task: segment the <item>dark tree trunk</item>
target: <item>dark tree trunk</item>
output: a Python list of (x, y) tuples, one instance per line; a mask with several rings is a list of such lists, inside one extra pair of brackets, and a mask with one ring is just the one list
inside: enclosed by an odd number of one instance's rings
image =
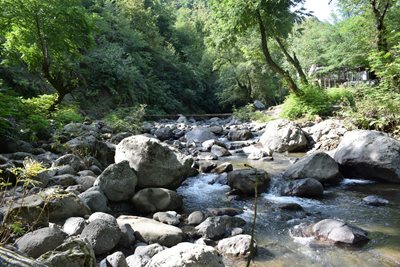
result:
[(276, 38), (275, 38), (280, 48), (283, 52), (288, 62), (294, 66), (299, 76), (302, 83), (304, 84), (308, 84), (308, 80), (302, 68), (298, 59), (297, 58), (295, 53), (293, 53), (293, 57), (289, 54), (282, 42), (277, 36)]
[(298, 88), (296, 84), (290, 75), (289, 72), (280, 67), (272, 58), (272, 57), (269, 51), (267, 40), (267, 33), (261, 15), (259, 11), (258, 10), (256, 14), (258, 20), (259, 28), (261, 36), (261, 41), (262, 49), (266, 62), (271, 68), (274, 72), (275, 72), (285, 80), (288, 86), (290, 92), (296, 95), (298, 94)]
[[(384, 21), (388, 8), (389, 10), (391, 0), (380, 1), (383, 3), (379, 3), (378, 4), (376, 0), (370, 0), (371, 5), (372, 9), (375, 19), (375, 24), (377, 32), (376, 44), (377, 44), (378, 51), (383, 52), (389, 52), (386, 34), (386, 29)], [(380, 10), (380, 6), (382, 6), (382, 10)]]

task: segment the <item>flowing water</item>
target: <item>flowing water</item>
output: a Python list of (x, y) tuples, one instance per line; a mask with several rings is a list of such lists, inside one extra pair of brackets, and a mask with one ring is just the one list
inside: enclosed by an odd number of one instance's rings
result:
[[(252, 266), (378, 266), (400, 266), (400, 185), (376, 183), (364, 180), (346, 179), (338, 186), (325, 188), (324, 197), (320, 199), (310, 199), (294, 197), (284, 197), (279, 195), (279, 187), (282, 182), (281, 174), (289, 164), (290, 157), (303, 156), (301, 155), (276, 155), (274, 161), (270, 162), (255, 161), (247, 160), (244, 155), (237, 155), (223, 159), (233, 164), (235, 168), (242, 168), (244, 163), (265, 170), (271, 175), (272, 179), (269, 191), (259, 197), (257, 220), (255, 236), (258, 244), (258, 253)], [(201, 174), (190, 178), (177, 190), (184, 198), (184, 206), (187, 212), (217, 207), (232, 207), (244, 209), (244, 214), (238, 215), (247, 221), (250, 228), (253, 215), (253, 198), (229, 201), (226, 194), (231, 189), (219, 181), (225, 178), (212, 174)], [(290, 236), (289, 231), (292, 227), (301, 223), (310, 224), (326, 218), (333, 218), (340, 219), (363, 228), (369, 232), (370, 241), (362, 247), (343, 247), (317, 242), (310, 238), (294, 238)], [(390, 201), (390, 205), (378, 207), (370, 206), (362, 203), (362, 198), (368, 195), (377, 195)], [(282, 203), (299, 203), (305, 211), (284, 211), (277, 207)], [(229, 266), (245, 266), (245, 262), (231, 261)]]

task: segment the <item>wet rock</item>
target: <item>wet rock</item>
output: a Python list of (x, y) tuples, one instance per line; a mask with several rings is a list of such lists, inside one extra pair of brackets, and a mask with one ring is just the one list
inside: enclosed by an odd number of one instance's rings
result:
[(371, 206), (384, 206), (390, 203), (389, 202), (389, 201), (380, 197), (372, 195), (369, 196), (365, 197), (364, 196), (363, 201), (364, 203)]
[(282, 191), (282, 194), (288, 196), (296, 196), (301, 197), (316, 198), (321, 197), (323, 194), (323, 186), (318, 180), (311, 178), (307, 178), (305, 179), (301, 179), (289, 182), (284, 188)]
[(283, 209), (281, 210), (297, 211), (302, 211), (303, 209), (304, 208), (300, 205), (296, 203), (284, 203), (279, 205), (278, 204), (278, 208)]
[(207, 239), (212, 239), (214, 240), (223, 237), (225, 234), (226, 229), (224, 221), (221, 217), (210, 217), (197, 226), (195, 228), (199, 234), (203, 237)]
[(182, 198), (174, 191), (163, 188), (147, 188), (139, 191), (134, 195), (132, 199), (132, 203), (136, 209), (138, 211), (145, 214), (160, 211), (176, 210), (182, 208)]
[(231, 141), (245, 141), (250, 139), (254, 137), (251, 131), (246, 129), (242, 130), (231, 130), (228, 132), (227, 139)]
[(268, 123), (265, 128), (265, 131), (260, 138), (260, 142), (264, 147), (272, 150), (273, 151), (281, 153), (286, 151), (291, 152), (301, 151), (305, 150), (308, 144), (307, 138), (301, 128), (296, 124), (288, 120), (276, 120)]
[(63, 226), (63, 232), (70, 236), (74, 236), (80, 234), (83, 230), (85, 227), (85, 222), (84, 218), (80, 217), (69, 217), (65, 222)]
[(396, 140), (381, 132), (362, 130), (354, 130), (346, 133), (343, 138), (336, 151), (334, 158), (340, 166), (340, 169), (345, 176), (358, 178), (380, 180), (396, 183), (400, 183), (400, 141)]
[[(217, 249), (219, 251), (223, 254), (229, 256), (239, 257), (246, 258), (250, 256), (251, 250), (251, 237), (250, 235), (246, 235), (240, 234), (242, 235), (237, 235), (223, 239), (218, 242)], [(256, 244), (254, 241), (254, 247), (256, 250)]]
[(136, 249), (134, 254), (126, 258), (129, 267), (144, 267), (150, 260), (153, 256), (162, 251), (166, 249), (166, 247), (164, 247), (156, 243), (157, 244), (153, 244), (144, 246), (138, 246)]
[(199, 127), (197, 127), (192, 130), (186, 133), (185, 136), (186, 139), (188, 144), (197, 143), (202, 143), (208, 140), (217, 138), (216, 135), (207, 128)]
[(120, 231), (119, 226), (102, 219), (95, 219), (88, 224), (84, 229), (81, 235), (82, 238), (86, 238), (93, 248), (95, 255), (98, 255), (106, 253), (112, 250), (118, 243), (121, 235)]
[(56, 227), (45, 227), (32, 232), (27, 233), (16, 241), (15, 245), (19, 251), (26, 254), (30, 257), (37, 258), (43, 254), (49, 251), (54, 249), (63, 243), (64, 239), (66, 238), (66, 234), (60, 230)]
[(185, 156), (175, 149), (153, 138), (149, 138), (142, 135), (127, 137), (117, 145), (115, 160), (116, 163), (126, 160), (129, 162), (130, 167), (134, 169), (136, 172), (138, 180), (138, 187), (142, 188), (157, 187), (161, 187), (171, 189), (175, 189), (180, 186), (183, 180), (187, 178), (191, 174), (192, 170), (191, 168), (193, 161), (192, 157)]
[(360, 243), (368, 241), (367, 232), (355, 226), (350, 225), (342, 221), (331, 219), (325, 219), (313, 225), (312, 229), (313, 233), (316, 237), (320, 239), (332, 241), (336, 243), (342, 243), (354, 245)]
[(122, 252), (119, 251), (107, 256), (102, 262), (101, 260), (100, 266), (111, 267), (128, 267), (128, 265), (125, 256)]
[(203, 212), (199, 211), (194, 211), (189, 215), (187, 220), (189, 225), (198, 225), (204, 221), (205, 219), (205, 214)]
[(142, 217), (134, 216), (123, 216), (118, 216), (117, 221), (119, 225), (128, 224), (134, 229), (137, 238), (140, 240), (150, 244), (155, 243), (159, 243), (160, 245), (170, 247), (182, 242), (183, 236), (182, 230), (174, 226), (169, 225), (158, 222), (154, 220)]
[(178, 214), (174, 211), (168, 211), (166, 212), (158, 212), (153, 215), (153, 219), (157, 221), (171, 225), (178, 225), (180, 222), (181, 215)]
[(228, 173), (228, 184), (232, 189), (236, 189), (240, 194), (249, 195), (254, 195), (256, 182), (256, 177), (258, 180), (258, 193), (266, 192), (270, 181), (270, 177), (264, 170), (246, 169), (239, 169)]
[(58, 267), (62, 266), (75, 267), (96, 267), (96, 259), (92, 247), (83, 240), (79, 238), (75, 238), (66, 241), (62, 244), (53, 250), (46, 253), (41, 256), (38, 260), (42, 262), (49, 267)]
[(230, 207), (226, 208), (209, 208), (208, 211), (214, 216), (222, 216), (226, 215), (231, 216), (235, 216), (243, 213), (243, 210), (235, 208), (231, 208)]
[(221, 267), (225, 266), (223, 263), (222, 258), (220, 257), (215, 249), (209, 246), (194, 244), (184, 242), (186, 243), (181, 243), (171, 248), (162, 251), (158, 253), (147, 263), (147, 267), (153, 266), (174, 267), (206, 266)]
[(129, 165), (129, 161), (121, 161), (121, 162), (108, 166), (99, 177), (95, 180), (94, 186), (99, 186), (109, 200), (114, 201), (120, 201), (129, 200), (134, 194), (138, 179), (136, 175)]
[(228, 156), (232, 155), (231, 154), (226, 148), (216, 145), (213, 145), (211, 148), (211, 153), (219, 157)]
[(313, 178), (324, 184), (337, 184), (343, 179), (343, 175), (340, 173), (338, 164), (327, 154), (323, 152), (317, 152), (299, 160), (292, 165), (291, 164), (284, 173), (284, 177), (291, 179)]
[(110, 210), (109, 209), (107, 205), (108, 201), (105, 195), (101, 192), (97, 190), (92, 190), (90, 191), (86, 191), (78, 195), (78, 196), (82, 202), (88, 206), (92, 212), (107, 212)]
[(233, 170), (233, 166), (232, 164), (228, 162), (225, 162), (219, 165), (215, 168), (214, 168), (212, 172), (219, 174), (226, 172), (234, 171)]

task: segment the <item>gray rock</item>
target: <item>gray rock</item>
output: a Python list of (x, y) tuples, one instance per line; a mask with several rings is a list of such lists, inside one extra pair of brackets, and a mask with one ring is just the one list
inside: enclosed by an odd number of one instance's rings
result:
[(232, 164), (228, 162), (225, 162), (219, 165), (215, 168), (214, 168), (212, 172), (219, 174), (223, 173), (224, 172), (228, 172), (233, 171), (233, 166)]
[(116, 219), (119, 225), (129, 224), (135, 232), (138, 239), (145, 242), (150, 244), (154, 243), (158, 243), (161, 245), (169, 247), (173, 246), (181, 242), (183, 238), (183, 234), (182, 230), (174, 226), (164, 224), (151, 219), (135, 216), (121, 216)]
[(266, 192), (267, 191), (270, 180), (268, 173), (263, 170), (247, 169), (239, 169), (228, 173), (228, 185), (232, 188), (237, 190), (241, 194), (250, 195), (254, 195), (255, 192), (256, 178), (258, 179), (258, 193)]
[[(251, 252), (251, 236), (249, 235), (245, 235), (241, 234), (239, 235), (234, 235), (236, 236), (226, 238), (219, 241), (217, 246), (217, 250), (223, 254), (229, 256), (233, 256), (238, 257), (247, 258), (250, 256)], [(257, 247), (256, 242), (254, 242), (254, 250)]]
[(13, 251), (6, 248), (2, 246), (0, 246), (0, 266), (4, 266), (8, 267), (9, 266), (11, 267), (16, 266), (37, 267), (47, 267), (49, 266), (45, 265), (38, 261), (32, 259)]
[(89, 216), (88, 221), (89, 223), (94, 221), (97, 220), (103, 220), (115, 226), (119, 226), (118, 225), (117, 221), (115, 217), (109, 214), (102, 212), (95, 212)]
[(284, 177), (291, 179), (313, 178), (324, 184), (336, 184), (340, 182), (343, 178), (342, 174), (340, 173), (338, 164), (327, 154), (323, 152), (317, 152), (305, 157), (301, 159), (292, 165), (291, 164), (284, 173)]
[(138, 211), (145, 214), (148, 213), (153, 213), (158, 211), (162, 211), (175, 210), (182, 208), (182, 198), (174, 191), (168, 189), (162, 188), (147, 188), (143, 189), (136, 193), (132, 199), (132, 202), (136, 209)]
[(17, 220), (24, 225), (30, 225), (35, 221), (35, 227), (43, 227), (48, 226), (49, 219), (47, 215), (43, 210), (45, 206), (45, 202), (43, 198), (39, 195), (31, 195), (26, 197), (15, 200), (13, 204), (10, 206), (2, 207), (3, 210), (7, 211), (7, 215), (6, 218), (12, 218), (12, 220)]
[(250, 130), (245, 129), (243, 130), (231, 130), (229, 131), (227, 136), (228, 140), (233, 141), (245, 141), (250, 139), (254, 137), (254, 136)]
[(264, 104), (259, 100), (255, 100), (253, 103), (254, 108), (257, 110), (265, 110), (266, 108)]
[(160, 127), (162, 128), (158, 128), (154, 133), (155, 136), (161, 141), (163, 141), (168, 140), (173, 138), (174, 136), (172, 129), (168, 127)]
[(202, 172), (207, 173), (214, 169), (216, 167), (217, 167), (216, 163), (209, 161), (201, 161), (203, 162), (199, 162), (199, 171)]
[(214, 217), (208, 217), (207, 219), (197, 226), (195, 228), (199, 234), (203, 237), (207, 239), (217, 239), (222, 237), (225, 235), (226, 227), (224, 221), (221, 217), (216, 216)]
[(216, 135), (212, 132), (211, 132), (209, 128), (197, 127), (192, 130), (186, 133), (185, 137), (187, 141), (188, 144), (197, 143), (202, 143), (208, 140), (213, 139), (217, 139)]
[(381, 180), (394, 183), (400, 183), (400, 141), (394, 139), (383, 133), (375, 131), (359, 130), (348, 132), (345, 134), (335, 153), (334, 158), (340, 166), (340, 169), (346, 177), (354, 177), (359, 178)]
[(323, 190), (324, 190), (323, 186), (318, 180), (311, 178), (304, 178), (306, 179), (301, 179), (289, 182), (284, 188), (282, 191), (282, 194), (288, 196), (296, 196), (301, 197), (316, 198), (321, 197), (323, 194)]
[(226, 148), (216, 145), (213, 145), (211, 148), (211, 153), (219, 157), (228, 156), (232, 155), (231, 154)]
[(153, 244), (144, 246), (138, 246), (136, 249), (134, 254), (126, 258), (129, 267), (144, 267), (150, 260), (153, 256), (162, 251), (166, 249), (166, 247), (164, 247), (156, 243), (157, 244)]
[(348, 224), (342, 221), (331, 219), (325, 219), (313, 225), (312, 229), (313, 233), (317, 238), (331, 241), (335, 243), (341, 243), (352, 244), (352, 245), (363, 242), (368, 241), (367, 232), (357, 227)]
[(52, 167), (56, 167), (65, 165), (69, 165), (70, 166), (77, 172), (85, 169), (85, 165), (82, 159), (72, 154), (67, 154), (62, 156), (53, 162)]
[(130, 167), (136, 170), (138, 181), (139, 188), (160, 187), (171, 189), (175, 189), (180, 186), (183, 180), (187, 178), (191, 174), (193, 159), (190, 157), (185, 156), (175, 149), (163, 143), (156, 139), (147, 137), (142, 135), (127, 137), (117, 145), (115, 161), (117, 163), (128, 159)]
[(221, 267), (225, 266), (222, 259), (214, 248), (207, 246), (189, 243), (181, 243), (171, 248), (162, 251), (158, 253), (147, 263), (146, 267), (156, 266), (171, 267), (197, 267), (206, 266)]
[(189, 215), (187, 220), (189, 225), (198, 225), (204, 221), (205, 219), (205, 214), (203, 212), (199, 211), (194, 211)]
[[(115, 267), (128, 267), (128, 265), (125, 256), (122, 252), (118, 251), (108, 256), (100, 263), (100, 266)], [(103, 263), (104, 261), (104, 265)]]
[(307, 138), (302, 130), (299, 126), (294, 123), (287, 120), (276, 120), (268, 123), (265, 128), (265, 131), (260, 138), (260, 142), (264, 147), (273, 151), (281, 153), (286, 151), (290, 152), (301, 151), (305, 150), (308, 144)]
[(134, 244), (136, 240), (135, 235), (135, 233), (131, 226), (128, 224), (122, 224), (124, 225), (119, 225), (119, 226), (121, 233), (121, 237), (119, 241), (119, 245), (122, 247), (126, 248), (130, 248), (130, 246)]
[(364, 196), (363, 201), (364, 203), (371, 206), (384, 206), (390, 203), (389, 202), (389, 201), (380, 197), (372, 195), (369, 196), (365, 197)]
[(24, 253), (30, 257), (37, 258), (43, 254), (49, 251), (54, 249), (63, 243), (64, 239), (66, 238), (66, 234), (57, 228), (55, 227), (46, 227), (26, 234), (17, 240), (15, 244), (18, 250)]
[(242, 228), (240, 228), (236, 227), (238, 228), (233, 228), (231, 232), (231, 236), (234, 236), (242, 234), (244, 232)]
[(84, 218), (80, 217), (71, 217), (66, 220), (63, 226), (63, 230), (66, 234), (70, 236), (74, 236), (80, 234), (83, 230), (85, 227), (85, 222)]
[(137, 184), (137, 177), (133, 170), (130, 167), (128, 161), (121, 161), (121, 162), (108, 166), (99, 177), (95, 180), (94, 186), (99, 186), (109, 200), (114, 201), (120, 201), (129, 200), (133, 196), (135, 192), (135, 188)]
[(94, 251), (95, 255), (98, 255), (106, 253), (112, 250), (118, 243), (121, 235), (120, 230), (118, 226), (108, 222), (107, 220), (97, 219), (90, 222), (84, 229), (81, 235), (82, 238), (86, 238), (92, 246)]
[(87, 176), (97, 176), (92, 172), (94, 171), (88, 170), (82, 170), (84, 171), (80, 171), (79, 170), (78, 175), (82, 177)]
[(62, 175), (58, 175), (51, 178), (50, 182), (54, 185), (59, 185), (65, 187), (72, 186), (70, 185), (75, 185), (77, 184), (74, 176), (70, 174), (64, 174)]
[(64, 165), (60, 166), (54, 167), (51, 169), (56, 171), (56, 175), (63, 175), (67, 174), (74, 175), (78, 172), (71, 166), (69, 165)]
[(47, 205), (49, 220), (53, 222), (62, 221), (66, 220), (67, 218), (74, 217), (83, 217), (91, 213), (90, 208), (86, 204), (82, 202), (80, 198), (73, 194), (63, 191), (59, 191), (51, 192), (49, 189), (49, 193), (47, 196)]
[(110, 210), (109, 209), (107, 205), (108, 201), (105, 195), (101, 192), (96, 190), (91, 190), (93, 191), (86, 191), (78, 195), (78, 196), (83, 203), (89, 207), (92, 212), (107, 212)]
[(41, 256), (38, 260), (44, 263), (48, 267), (58, 267), (62, 266), (75, 267), (96, 267), (96, 260), (93, 249), (90, 245), (83, 240), (78, 238), (68, 240), (53, 250), (46, 253)]
[(96, 177), (94, 176), (79, 176), (81, 177), (76, 177), (76, 179), (75, 179), (77, 184), (82, 186), (84, 190), (85, 191), (93, 186), (96, 180)]
[(158, 212), (153, 215), (153, 219), (157, 221), (171, 225), (178, 225), (180, 222), (181, 215), (176, 213), (175, 211), (168, 211), (166, 212)]

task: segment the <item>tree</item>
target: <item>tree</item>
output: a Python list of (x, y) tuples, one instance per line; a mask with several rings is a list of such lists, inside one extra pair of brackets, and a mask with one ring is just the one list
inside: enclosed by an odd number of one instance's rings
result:
[(89, 47), (92, 42), (91, 33), (92, 29), (90, 17), (81, 5), (80, 0), (45, 0), (0, 0), (0, 32), (5, 38), (4, 47), (6, 56), (9, 62), (16, 59), (27, 64), (30, 70), (40, 72), (50, 85), (56, 90), (57, 94), (56, 100), (50, 109), (54, 109), (63, 99), (65, 95), (71, 92), (82, 82), (79, 72), (79, 65), (83, 51)]
[(261, 42), (261, 46), (265, 61), (270, 68), (285, 81), (289, 88), (290, 92), (297, 94), (299, 90), (295, 80), (291, 77), (290, 73), (277, 63), (271, 55), (268, 40), (276, 40), (282, 51), (288, 60), (296, 69), (299, 73), (299, 76), (306, 82), (305, 76), (296, 57), (289, 54), (285, 48), (281, 38), (285, 39), (290, 32), (295, 22), (299, 20), (301, 13), (294, 10), (297, 5), (304, 2), (303, 0), (266, 0), (252, 1), (248, 0), (244, 1), (227, 0), (215, 1), (211, 2), (213, 13), (216, 19), (214, 30), (214, 36), (217, 46), (231, 44), (235, 42), (238, 36), (243, 35), (247, 32), (257, 30), (259, 34)]

